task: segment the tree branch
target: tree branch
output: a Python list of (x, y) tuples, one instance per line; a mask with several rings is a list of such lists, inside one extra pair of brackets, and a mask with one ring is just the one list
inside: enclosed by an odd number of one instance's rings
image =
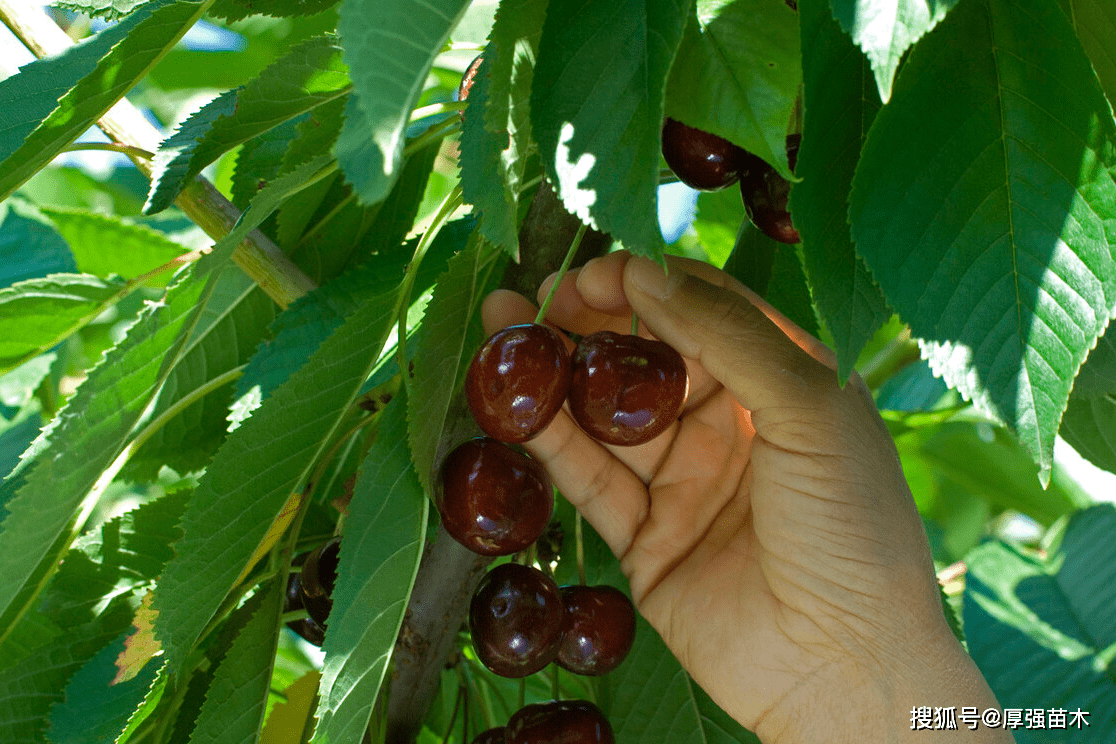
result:
[[(283, 309), (317, 286), (287, 255), (261, 231), (255, 230), (234, 250), (233, 261), (267, 293)], [(0, 0), (0, 19), (39, 58), (61, 54), (75, 43), (38, 4), (17, 0)], [(138, 169), (150, 179), (153, 165), (149, 159), (138, 156), (135, 151), (156, 152), (163, 136), (126, 98), (122, 98), (98, 120), (97, 124), (111, 140), (129, 149), (129, 154)], [(215, 241), (227, 235), (242, 214), (207, 179), (199, 176), (181, 192), (175, 202), (176, 206)]]

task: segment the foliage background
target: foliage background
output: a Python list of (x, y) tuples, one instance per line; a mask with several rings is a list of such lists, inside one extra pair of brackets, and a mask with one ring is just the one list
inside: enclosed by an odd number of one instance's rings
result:
[[(501, 723), (517, 707), (518, 685), (484, 672), (455, 623), (443, 629), (457, 663), (443, 671), (440, 657), (416, 721), (400, 708), (407, 655), (392, 649), (423, 603), (475, 568), (445, 555), (428, 498), (439, 455), (472, 431), (456, 394), (464, 365), (482, 339), (476, 309), (488, 289), (555, 269), (573, 233), (563, 209), (611, 236), (596, 243), (657, 257), (676, 252), (723, 266), (837, 351), (842, 376), (855, 368), (873, 388), (927, 527), (951, 617), (1005, 708), (1091, 711), (1087, 732), (1018, 727), (1016, 741), (1116, 741), (1116, 514), (1112, 476), (1083, 480), (1082, 456), (1096, 472), (1116, 472), (1116, 346), (1105, 333), (1116, 310), (1116, 3), (1111, 0), (803, 0), (795, 10), (780, 0), (473, 0), (72, 0), (43, 17), (34, 4), (0, 0), (0, 13), (16, 31), (0, 44), (0, 450), (0, 742), (344, 742), (398, 740), (400, 726), (429, 743)], [(737, 191), (685, 196), (696, 215), (682, 231), (659, 229), (669, 203), (657, 138), (664, 114), (732, 139), (795, 181), (790, 204), (802, 244), (777, 245), (749, 226)], [(595, 698), (609, 714), (620, 742), (754, 741), (695, 686), (644, 623), (629, 661), (603, 680), (559, 677), (564, 695)], [(282, 585), (292, 565), (335, 532), (345, 535), (330, 627), (320, 653), (283, 628)], [(588, 580), (625, 585), (615, 561), (591, 530), (586, 543)], [(486, 59), (463, 118), (452, 101), (462, 70), (483, 48)], [(797, 169), (790, 173), (782, 144), (789, 130), (804, 134)], [(565, 582), (577, 575), (567, 536), (555, 572)], [(527, 680), (527, 701), (551, 696), (549, 676)], [(558, 498), (559, 525), (573, 535), (573, 511)], [(146, 114), (108, 110), (125, 95)]]

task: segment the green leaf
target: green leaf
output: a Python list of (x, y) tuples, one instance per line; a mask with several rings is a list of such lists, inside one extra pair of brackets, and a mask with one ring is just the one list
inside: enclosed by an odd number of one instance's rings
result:
[(1113, 39), (1116, 39), (1116, 4), (1108, 0), (1069, 0), (1067, 4), (1072, 10), (1070, 18), (1078, 37), (1090, 59), (1099, 81), (1111, 104), (1116, 105), (1116, 51), (1113, 46)]
[(246, 420), (230, 434), (202, 477), (182, 522), (183, 538), (175, 543), (176, 558), (167, 565), (155, 594), (154, 607), (159, 612), (154, 633), (162, 643), (170, 669), (177, 672), (186, 655), (230, 591), (289, 497), (300, 487), (346, 415), (385, 344), (398, 310), (399, 275), (391, 269), (392, 259), (374, 258), (383, 268), (363, 289), (364, 299), (359, 309), (347, 318), (296, 371)]
[(0, 199), (4, 199), (86, 130), (142, 78), (165, 51), (173, 46), (198, 18), (206, 7), (204, 0), (153, 0), (116, 24), (57, 56), (33, 62), (22, 68), (18, 74), (0, 82)]
[(1116, 168), (1116, 124), (1073, 32), (1059, 8), (1038, 0), (964, 2), (913, 51), (897, 83), (895, 100), (879, 112), (866, 143), (849, 204), (856, 245), (894, 309), (924, 343), (924, 353), (937, 373), (986, 412), (1012, 427), (1040, 468), (1040, 479), (1049, 477), (1054, 439), (1075, 374), (1116, 308), (1116, 262), (1108, 245), (1116, 240), (1116, 185), (1109, 171)]
[[(1001, 542), (983, 544), (969, 555), (964, 602), (964, 622), (969, 650), (1003, 708), (1088, 710), (1088, 740), (1105, 741), (1116, 738), (1116, 681), (1106, 672), (1116, 632), (1116, 510), (1105, 504), (1074, 515), (1067, 526), (1059, 550), (1044, 559)], [(1060, 731), (1048, 726), (1040, 729), (1018, 728), (1013, 731), (1018, 744), (1065, 741), (1085, 734), (1072, 728)]]
[(236, 155), (236, 164), (231, 181), (232, 201), (239, 209), (244, 210), (255, 194), (271, 180), (282, 172), (283, 159), (298, 134), (301, 125), (320, 109), (316, 109), (278, 125), (242, 144)]
[(453, 431), (446, 437), (445, 427), (461, 416), (450, 416), (455, 407), (461, 413), (462, 400), (461, 389), (470, 359), (484, 340), (483, 328), (479, 324), (480, 303), (502, 275), (503, 262), (495, 260), (493, 252), (479, 235), (474, 235), (467, 248), (451, 260), (445, 274), (439, 279), (424, 319), (417, 346), (409, 410), (409, 437), (416, 470), (427, 493), (433, 494), (434, 473), (441, 455), (459, 442), (452, 441), (459, 432)]
[[(151, 272), (185, 253), (185, 248), (159, 232), (144, 225), (130, 223), (117, 217), (82, 210), (43, 208), (42, 212), (53, 222), (59, 233), (69, 245), (80, 272), (102, 277), (118, 275), (127, 279), (132, 279)], [(144, 283), (148, 286), (165, 287), (171, 277), (170, 270)]]
[(1099, 468), (1116, 473), (1116, 400), (1116, 394), (1071, 398), (1061, 424), (1060, 434), (1076, 451)]
[(64, 0), (53, 4), (59, 7), (78, 12), (94, 17), (101, 17), (111, 20), (127, 15), (148, 0)]
[(85, 325), (128, 293), (133, 288), (121, 279), (107, 280), (84, 274), (53, 274), (44, 278), (25, 280), (0, 290), (0, 371), (7, 371), (49, 349)]
[(257, 593), (249, 602), (256, 605), (254, 612), (239, 633), (217, 668), (191, 735), (190, 743), (219, 742), (250, 744), (255, 742), (263, 725), (272, 667), (275, 656), (279, 618), (286, 581), (277, 579), (271, 582), (268, 588)]
[(461, 143), (461, 181), (465, 201), (476, 205), (482, 213), (481, 229), (486, 238), (517, 260), (519, 255), (518, 232), (519, 195), (528, 177), (529, 158), (537, 149), (532, 139), (530, 117), (530, 94), (536, 57), (548, 0), (516, 0), (503, 3), (499, 7), (482, 63), (469, 95), (470, 105), (465, 112)]
[(14, 493), (5, 504), (8, 514), (0, 524), (0, 575), (15, 579), (0, 585), (0, 642), (31, 604), (75, 535), (89, 490), (122, 450), (127, 438), (174, 365), (189, 330), (195, 326), (211, 286), (209, 279), (228, 266), (232, 247), (205, 255), (168, 290), (164, 301), (147, 305), (122, 341), (104, 356), (25, 456), (23, 467), (4, 482), (5, 488), (12, 484)]
[(353, 84), (353, 96), (346, 110), (346, 121), (334, 152), (346, 176), (364, 203), (373, 205), (387, 196), (400, 171), (405, 129), (436, 55), (441, 51), (454, 27), (470, 3), (465, 0), (343, 0), (338, 28)]
[(769, 238), (747, 220), (741, 226), (735, 247), (724, 265), (724, 270), (753, 290), (800, 327), (815, 337), (819, 335), (819, 329), (800, 255), (797, 246), (787, 245)]
[(836, 24), (825, 0), (804, 0), (799, 4), (802, 32), (805, 122), (795, 173), (803, 179), (791, 189), (790, 208), (795, 226), (801, 236), (807, 276), (819, 311), (834, 341), (840, 380), (847, 379), (862, 348), (891, 315), (885, 297), (857, 253), (847, 224), (848, 200), (861, 149), (879, 106), (867, 61)]
[(666, 94), (666, 115), (688, 125), (724, 137), (776, 167), (785, 178), (793, 179), (787, 160), (785, 142), (787, 128), (802, 79), (800, 59), (798, 20), (794, 11), (780, 0), (696, 0), (695, 16), (691, 18), (671, 69)]
[(347, 72), (341, 60), (342, 51), (333, 37), (320, 37), (300, 44), (267, 68), (245, 86), (225, 93), (207, 104), (180, 125), (175, 133), (162, 144), (154, 159), (151, 189), (143, 211), (150, 215), (168, 207), (187, 184), (206, 166), (226, 151), (345, 93), (349, 87)]
[(429, 503), (412, 465), (406, 437), (406, 395), (399, 395), (383, 410), (378, 437), (363, 463), (345, 524), (331, 614), (323, 648), (325, 654), (314, 742), (321, 744), (359, 743), (369, 720), (403, 619), (424, 546)]
[(290, 17), (318, 13), (336, 4), (338, 0), (216, 0), (209, 12), (214, 16), (232, 21), (240, 20), (254, 14), (260, 14), (277, 17)]
[(698, 196), (693, 224), (693, 228), (710, 262), (719, 267), (724, 267), (732, 254), (737, 241), (737, 237), (747, 219), (746, 212), (738, 189), (731, 188), (713, 192), (700, 192)]
[(545, 169), (566, 208), (588, 224), (615, 237), (632, 251), (661, 261), (663, 241), (658, 228), (656, 205), (660, 157), (660, 135), (667, 75), (683, 35), (692, 0), (601, 0), (588, 4), (571, 0), (550, 0), (540, 42), (531, 100), (531, 119)]
[(76, 271), (75, 260), (66, 242), (46, 220), (36, 219), (38, 215), (17, 206), (15, 199), (8, 203), (15, 208), (9, 209), (0, 224), (0, 289), (22, 280), (41, 277), (54, 273), (71, 273)]
[(884, 102), (888, 101), (891, 95), (893, 80), (903, 54), (921, 38), (937, 25), (956, 4), (956, 0), (830, 0), (833, 16), (842, 28), (863, 51), (871, 63), (880, 97)]

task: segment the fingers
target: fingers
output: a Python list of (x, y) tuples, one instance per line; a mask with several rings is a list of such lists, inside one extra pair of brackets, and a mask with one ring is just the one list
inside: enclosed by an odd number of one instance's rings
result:
[[(682, 261), (669, 262), (670, 274), (649, 260), (635, 257), (624, 266), (623, 285), (627, 299), (651, 331), (687, 357), (697, 359), (705, 369), (731, 391), (740, 404), (754, 413), (773, 408), (813, 409), (838, 387), (828, 350), (770, 308), (763, 308), (760, 299), (719, 271), (713, 274)], [(715, 284), (698, 275), (705, 274)]]

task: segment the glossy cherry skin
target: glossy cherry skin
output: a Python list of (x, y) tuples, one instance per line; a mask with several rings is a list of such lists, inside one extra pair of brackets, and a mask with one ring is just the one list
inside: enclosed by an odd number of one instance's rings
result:
[(523, 677), (541, 670), (555, 659), (561, 642), (564, 623), (564, 607), (558, 587), (546, 574), (536, 568), (514, 563), (506, 563), (495, 567), (483, 577), (471, 601), (469, 615), (473, 646), (478, 658), (494, 673), (509, 678)]
[(505, 727), (496, 727), (484, 731), (480, 733), (472, 740), (471, 744), (506, 744), (505, 731)]
[(332, 606), (332, 593), (336, 581), (340, 544), (339, 538), (335, 538), (310, 553), (302, 569), (300, 579), (303, 602), (307, 612), (313, 620), (324, 628)]
[[(793, 225), (787, 206), (791, 184), (772, 167), (761, 161), (757, 167), (747, 169), (740, 182), (741, 195), (749, 217), (754, 224), (769, 237), (780, 242), (791, 244), (800, 242), (800, 235)], [(788, 161), (792, 171), (795, 167), (801, 136), (796, 134), (787, 137), (787, 149)]]
[(570, 382), (570, 358), (565, 343), (559, 334), (547, 326), (536, 324), (523, 324), (508, 327), (492, 335), (474, 356), (467, 373), (465, 385), (466, 398), (474, 418), (484, 433), (498, 440), (509, 443), (520, 443), (532, 438), (550, 423), (562, 406), (568, 393)]
[[(313, 645), (320, 647), (324, 641), (325, 629), (311, 618), (301, 618), (287, 623), (289, 628)], [(284, 604), (284, 613), (304, 609), (300, 576), (297, 572), (289, 575)]]
[(603, 675), (613, 670), (623, 662), (632, 647), (636, 628), (635, 608), (624, 593), (612, 586), (600, 585), (596, 586), (565, 586), (560, 588), (566, 612), (566, 625), (556, 661), (561, 667), (578, 674), (592, 676)]
[(689, 126), (670, 118), (665, 118), (661, 134), (663, 156), (668, 165), (678, 178), (692, 188), (703, 191), (716, 191), (731, 185), (739, 179), (742, 159), (746, 151), (729, 141), (711, 133)]
[(681, 413), (688, 390), (688, 377), (684, 361), (679, 353), (663, 342), (600, 330), (581, 339), (572, 358), (573, 372), (568, 400), (572, 416), (585, 431), (600, 441), (616, 445), (635, 445), (645, 443), (664, 431)]
[(505, 729), (506, 744), (614, 744), (614, 734), (606, 717), (593, 703), (583, 700), (565, 700), (553, 702), (527, 705), (512, 715)]
[(475, 553), (492, 556), (508, 555), (526, 548), (544, 533), (553, 511), (553, 492), (550, 477), (540, 463), (492, 438), (476, 438), (459, 445), (443, 461), (437, 484), (437, 504), (445, 529), (454, 539)]

